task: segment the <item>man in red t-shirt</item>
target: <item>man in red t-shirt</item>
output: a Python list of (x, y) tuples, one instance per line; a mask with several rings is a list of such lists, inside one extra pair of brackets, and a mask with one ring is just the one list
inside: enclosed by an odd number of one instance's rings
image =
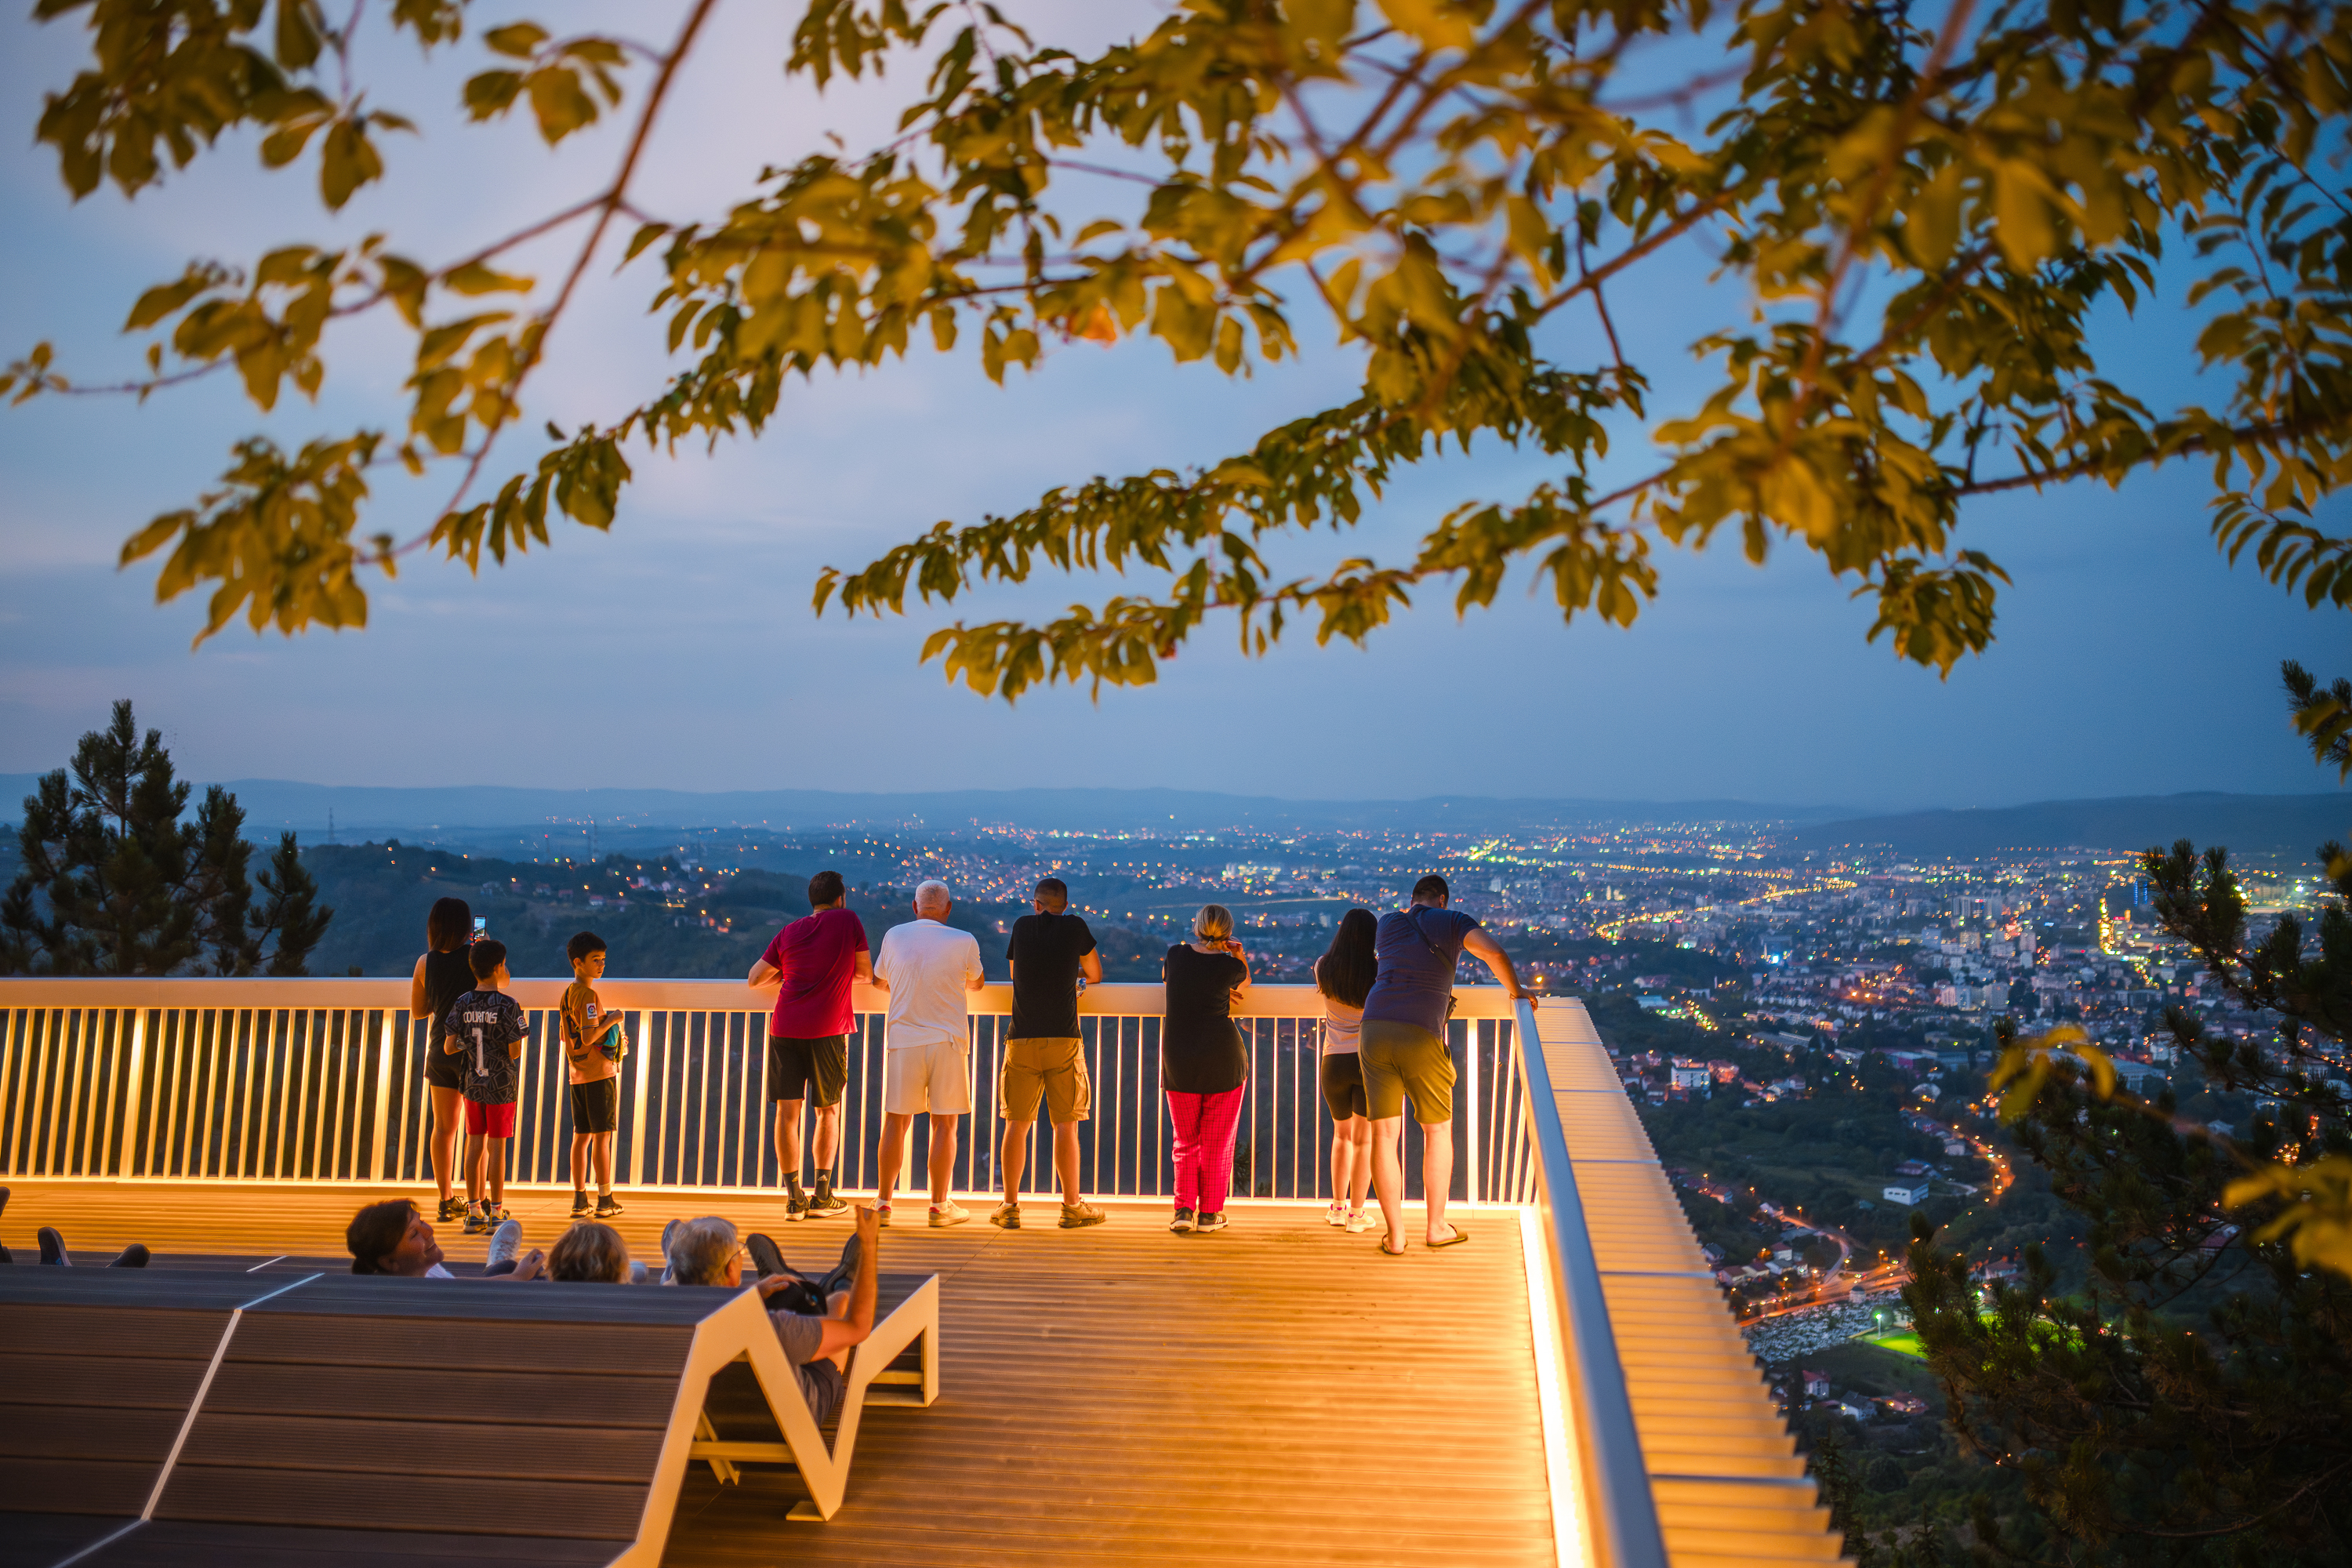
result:
[[(788, 1192), (787, 1221), (831, 1215), (848, 1207), (834, 1192), (834, 1163), (839, 1147), (840, 1104), (846, 1082), (846, 1038), (855, 1026), (852, 983), (873, 978), (868, 943), (861, 921), (846, 908), (845, 884), (838, 872), (825, 869), (811, 879), (808, 892), (814, 913), (782, 929), (752, 967), (749, 978), (753, 988), (776, 987), (778, 994), (770, 1022), (766, 1072), (768, 1099), (774, 1106), (774, 1144)], [(815, 1106), (814, 1141), (814, 1194), (804, 1196), (801, 1185), (801, 1117), (804, 1100)]]

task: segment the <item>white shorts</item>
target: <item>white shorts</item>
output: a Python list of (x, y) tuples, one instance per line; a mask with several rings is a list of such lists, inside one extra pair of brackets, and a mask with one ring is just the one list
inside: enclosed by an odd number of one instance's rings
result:
[(887, 1047), (884, 1078), (884, 1110), (889, 1114), (964, 1114), (972, 1107), (968, 1047), (964, 1041), (940, 1041), (933, 1044)]

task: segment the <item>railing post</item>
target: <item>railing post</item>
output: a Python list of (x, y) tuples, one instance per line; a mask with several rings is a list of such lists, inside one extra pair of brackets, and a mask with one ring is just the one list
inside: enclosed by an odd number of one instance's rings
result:
[(387, 1008), (380, 1016), (378, 1032), (378, 1060), (368, 1173), (375, 1180), (382, 1181), (389, 1176), (385, 1163), (388, 1125), (391, 1119), (392, 1047), (393, 1013)]
[(1466, 1062), (1467, 1089), (1466, 1102), (1467, 1145), (1465, 1167), (1465, 1201), (1470, 1204), (1480, 1203), (1480, 1150), (1483, 1139), (1480, 1113), (1480, 1078), (1479, 1020), (1474, 1017), (1467, 1022)]

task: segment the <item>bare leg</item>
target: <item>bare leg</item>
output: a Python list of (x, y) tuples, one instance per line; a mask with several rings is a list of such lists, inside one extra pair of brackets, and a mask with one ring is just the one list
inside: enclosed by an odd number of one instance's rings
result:
[(1347, 1198), (1347, 1185), (1355, 1165), (1355, 1147), (1351, 1140), (1350, 1121), (1335, 1119), (1333, 1126), (1333, 1142), (1330, 1159), (1330, 1176), (1333, 1203), (1341, 1203)]
[(614, 1133), (604, 1132), (593, 1135), (593, 1161), (600, 1194), (610, 1194), (613, 1184)]
[(1400, 1141), (1402, 1117), (1375, 1119), (1370, 1123), (1372, 1140), (1371, 1173), (1373, 1186), (1387, 1228), (1383, 1246), (1403, 1246), (1402, 1227), (1403, 1176)]
[(1061, 1190), (1061, 1200), (1066, 1206), (1080, 1204), (1078, 1122), (1056, 1123), (1054, 1130), (1054, 1159)]
[(430, 1135), (430, 1158), (439, 1195), (445, 1201), (451, 1197), (457, 1174), (456, 1144), (461, 1124), (461, 1090), (429, 1085), (434, 1124)]
[(465, 1163), (468, 1204), (478, 1204), (482, 1200), (484, 1189), (485, 1138), (467, 1133), (465, 1142)]
[(1358, 1117), (1349, 1120), (1353, 1133), (1353, 1165), (1350, 1173), (1350, 1205), (1360, 1211), (1371, 1195), (1371, 1168), (1372, 1130), (1369, 1119)]
[(1024, 1171), (1028, 1142), (1034, 1121), (1014, 1121), (1008, 1120), (1004, 1124), (1000, 1151), (1000, 1161), (1003, 1182), (1004, 1203), (1017, 1206), (1021, 1194), (1021, 1185)]
[(502, 1207), (509, 1140), (500, 1138), (486, 1139), (487, 1148), (487, 1178), (490, 1206), (495, 1209)]
[(958, 1142), (958, 1116), (933, 1113), (929, 1117), (929, 1180), (931, 1204), (935, 1206), (944, 1205), (949, 1200)]
[(800, 1099), (775, 1102), (773, 1140), (780, 1168), (780, 1178), (789, 1184), (796, 1183), (799, 1177), (802, 1160), (801, 1118), (803, 1103)]
[(877, 1205), (889, 1205), (904, 1163), (906, 1143), (913, 1119), (911, 1113), (886, 1113), (877, 1157)]
[(571, 1140), (568, 1169), (576, 1191), (585, 1191), (588, 1163), (593, 1142), (596, 1135), (583, 1132), (575, 1132)]
[(837, 1104), (821, 1108), (815, 1111), (813, 1144), (813, 1166), (815, 1173), (831, 1173), (835, 1169), (839, 1142), (841, 1107)]
[(1451, 1121), (1423, 1123), (1423, 1183), (1427, 1240), (1440, 1241), (1451, 1233), (1445, 1215), (1454, 1152)]

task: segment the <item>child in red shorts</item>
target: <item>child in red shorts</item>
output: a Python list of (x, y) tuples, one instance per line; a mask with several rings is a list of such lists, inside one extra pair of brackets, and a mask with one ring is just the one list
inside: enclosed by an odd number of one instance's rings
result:
[(463, 1092), (468, 1203), (463, 1228), (467, 1235), (493, 1230), (507, 1217), (503, 1199), (508, 1142), (514, 1136), (520, 1060), (529, 1029), (525, 1010), (501, 988), (511, 983), (504, 944), (493, 939), (476, 942), (467, 953), (476, 988), (457, 998), (446, 1018), (445, 1051), (464, 1058)]

